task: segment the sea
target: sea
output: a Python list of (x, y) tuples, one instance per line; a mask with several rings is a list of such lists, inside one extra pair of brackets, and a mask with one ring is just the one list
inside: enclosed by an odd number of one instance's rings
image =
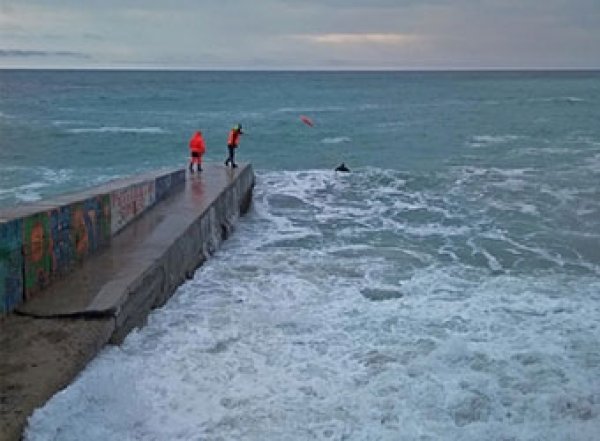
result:
[[(1, 70), (0, 75), (0, 205), (5, 207), (36, 201), (151, 169), (187, 165), (189, 137), (201, 129), (207, 142), (206, 162), (223, 165), (229, 128), (241, 122), (244, 132), (236, 160), (252, 163), (257, 176), (253, 204), (248, 215), (239, 219), (233, 234), (165, 306), (151, 313), (147, 326), (131, 333), (121, 346), (106, 347), (71, 384), (34, 412), (23, 435), (26, 441), (133, 440), (245, 440), (594, 441), (600, 439), (600, 71), (289, 72)], [(343, 161), (351, 171), (339, 174), (333, 169)]]

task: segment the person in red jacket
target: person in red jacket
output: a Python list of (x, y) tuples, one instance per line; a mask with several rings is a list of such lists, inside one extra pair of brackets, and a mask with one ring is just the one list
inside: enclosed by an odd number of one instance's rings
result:
[(238, 124), (232, 128), (229, 134), (227, 143), (229, 155), (224, 164), (227, 166), (231, 163), (233, 169), (237, 167), (237, 165), (234, 160), (235, 153), (235, 149), (238, 148), (240, 135), (243, 135), (242, 128), (242, 124)]
[(202, 171), (202, 156), (206, 150), (205, 143), (201, 131), (196, 131), (190, 140), (189, 145), (191, 156), (189, 167), (190, 172), (193, 173), (193, 165), (197, 163), (197, 171), (200, 172)]

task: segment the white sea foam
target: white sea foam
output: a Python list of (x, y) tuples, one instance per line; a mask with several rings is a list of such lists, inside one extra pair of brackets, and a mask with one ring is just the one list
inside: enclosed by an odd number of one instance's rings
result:
[(42, 197), (40, 190), (49, 186), (47, 182), (35, 181), (30, 183), (8, 188), (4, 188), (0, 189), (0, 199), (6, 199), (11, 197), (20, 202), (32, 202), (40, 200)]
[(349, 137), (341, 136), (343, 137), (327, 137), (322, 139), (320, 143), (329, 144), (334, 144), (347, 143), (351, 142), (351, 138)]
[(73, 120), (54, 120), (56, 121), (52, 121), (52, 125), (59, 127), (66, 126), (75, 126), (89, 124), (89, 122), (87, 121)]
[(132, 127), (104, 126), (100, 127), (92, 128), (77, 128), (67, 129), (66, 132), (73, 134), (96, 133), (126, 133), (149, 134), (164, 134), (168, 132), (163, 129), (159, 127), (138, 127), (140, 128)]
[(554, 97), (533, 98), (526, 100), (529, 102), (557, 102), (578, 103), (588, 101), (585, 99), (580, 97), (570, 96), (558, 96)]
[(276, 110), (276, 112), (281, 113), (297, 113), (316, 112), (314, 113), (323, 112), (338, 112), (347, 110), (347, 108), (342, 106), (307, 106), (305, 107), (283, 107)]
[(41, 170), (43, 179), (48, 182), (54, 185), (62, 184), (70, 181), (73, 179), (74, 171), (71, 169), (52, 169), (43, 167)]
[[(427, 190), (412, 195), (411, 180), (397, 186), (398, 172), (353, 172), (353, 179), (339, 180), (329, 171), (277, 172), (258, 175), (252, 212), (239, 222), (236, 233), (163, 308), (152, 313), (146, 327), (131, 334), (121, 347), (107, 347), (73, 383), (30, 417), (25, 440), (134, 439), (162, 440), (219, 439), (254, 440), (414, 439), (477, 440), (531, 439), (594, 441), (600, 419), (600, 363), (597, 330), (600, 326), (600, 281), (597, 276), (539, 269), (534, 274), (505, 272), (500, 251), (481, 239), (493, 239), (525, 254), (532, 250), (558, 260), (558, 256), (538, 243), (520, 243), (499, 228), (480, 234), (476, 216), (459, 226), (445, 225), (449, 217), (460, 218), (462, 212)], [(405, 210), (390, 203), (396, 197), (426, 208)], [(444, 246), (457, 257), (452, 263), (438, 259), (438, 247)], [(397, 229), (398, 225), (422, 230), (417, 238)], [(470, 265), (471, 253), (481, 256), (483, 266)], [(397, 193), (379, 193), (379, 188), (395, 189)], [(425, 218), (407, 218), (414, 211)]]
[(500, 144), (508, 143), (522, 138), (522, 136), (508, 134), (506, 135), (485, 135), (473, 136), (471, 141), (468, 142), (471, 147), (482, 147), (495, 145)]
[(372, 103), (365, 103), (350, 107), (342, 106), (307, 106), (287, 107), (283, 107), (276, 109), (275, 113), (318, 113), (337, 112), (341, 112), (351, 110), (365, 111), (372, 110), (377, 110), (381, 108), (381, 105)]
[(70, 182), (74, 179), (74, 173), (72, 169), (53, 169), (46, 167), (32, 167), (11, 166), (7, 167), (2, 167), (1, 171), (14, 174), (18, 177), (17, 179), (22, 181), (25, 176), (28, 178), (33, 174), (38, 180), (25, 184), (9, 186), (0, 189), (0, 199), (7, 200), (12, 198), (17, 202), (32, 202), (41, 200), (44, 195), (49, 193), (51, 194), (57, 192), (52, 190), (58, 188), (63, 185)]

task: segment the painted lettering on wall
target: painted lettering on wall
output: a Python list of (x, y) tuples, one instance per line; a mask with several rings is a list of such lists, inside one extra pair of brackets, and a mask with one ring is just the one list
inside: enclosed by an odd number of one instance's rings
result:
[(155, 181), (145, 182), (112, 192), (110, 196), (111, 202), (111, 229), (112, 235), (116, 233), (136, 217), (154, 204), (156, 200), (155, 185)]

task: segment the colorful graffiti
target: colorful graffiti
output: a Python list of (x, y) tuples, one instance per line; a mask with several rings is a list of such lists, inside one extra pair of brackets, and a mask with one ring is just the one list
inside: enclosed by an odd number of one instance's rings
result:
[(22, 243), (22, 222), (19, 218), (8, 222), (0, 222), (0, 313), (7, 313), (23, 301), (23, 275), (22, 270), (23, 260), (21, 247)]
[(30, 298), (50, 284), (52, 280), (70, 272), (76, 263), (82, 261), (90, 254), (105, 246), (110, 240), (110, 197), (106, 195), (100, 195), (86, 200), (33, 215), (24, 219), (23, 238), (24, 271), (25, 283), (24, 287), (25, 299)]
[(49, 284), (52, 265), (51, 242), (48, 213), (43, 212), (35, 214), (23, 219), (23, 244), (25, 299), (29, 298), (37, 292), (45, 287)]
[(81, 261), (88, 255), (97, 251), (109, 243), (111, 235), (111, 219), (110, 195), (102, 195), (84, 201), (71, 206), (72, 214), (71, 219), (72, 231), (71, 238), (76, 260)]
[(113, 235), (138, 216), (168, 194), (174, 187), (185, 182), (185, 170), (180, 170), (160, 177), (117, 190), (109, 194), (103, 194), (46, 211), (42, 211), (23, 218), (0, 222), (0, 313), (7, 313), (14, 309), (17, 305), (34, 296), (55, 280), (70, 272), (88, 256), (108, 245)]
[(55, 274), (65, 274), (72, 269), (74, 261), (74, 254), (71, 237), (71, 206), (65, 206), (50, 211), (49, 216), (49, 223), (51, 242), (51, 255), (52, 261), (51, 268), (51, 272)]
[(111, 231), (114, 235), (140, 214), (153, 205), (156, 200), (155, 181), (153, 180), (137, 184), (127, 188), (122, 189), (112, 192), (110, 197), (111, 201)]

